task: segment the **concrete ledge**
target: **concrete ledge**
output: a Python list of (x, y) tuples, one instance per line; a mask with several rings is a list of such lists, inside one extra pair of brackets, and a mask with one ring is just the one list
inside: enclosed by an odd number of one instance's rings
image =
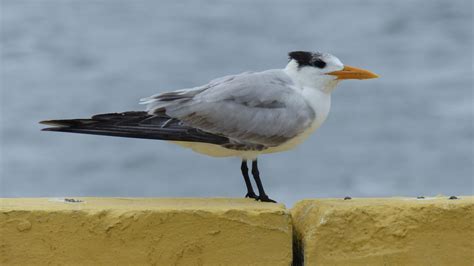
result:
[(282, 204), (261, 203), (248, 199), (177, 199), (75, 198), (78, 202), (41, 198), (29, 199), (0, 199), (0, 265), (35, 265), (39, 264), (68, 265), (74, 264), (91, 265), (248, 265), (290, 265), (292, 258), (291, 250), (292, 240), (291, 218)]
[(299, 246), (295, 258), (300, 264), (303, 259), (306, 265), (474, 265), (474, 197), (462, 197), (450, 200), (446, 197), (427, 198), (423, 199), (403, 198), (377, 199), (354, 199), (350, 200), (336, 199), (304, 200), (298, 203), (291, 211), (296, 239), (295, 243)]
[(139, 198), (93, 198), (55, 199), (38, 198), (18, 199), (0, 199), (0, 265), (69, 265), (74, 264), (93, 265), (291, 265), (358, 265), (474, 265), (474, 196), (450, 200), (446, 197), (418, 199), (410, 198), (366, 199), (324, 199), (299, 201), (289, 214), (282, 204), (262, 203), (247, 199), (161, 199)]

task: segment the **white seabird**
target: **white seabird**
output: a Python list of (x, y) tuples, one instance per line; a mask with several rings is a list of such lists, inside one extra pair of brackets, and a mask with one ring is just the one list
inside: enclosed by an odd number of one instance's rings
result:
[[(379, 76), (369, 71), (345, 65), (336, 57), (330, 54), (301, 51), (289, 52), (289, 61), (285, 69), (276, 69), (259, 72), (249, 72), (217, 78), (202, 86), (158, 94), (142, 99), (140, 103), (148, 105), (146, 111), (137, 111), (94, 115), (89, 119), (47, 120), (39, 123), (54, 126), (43, 130), (126, 137), (167, 140), (206, 155), (217, 157), (235, 156), (242, 158), (241, 170), (247, 187), (247, 197), (266, 202), (274, 202), (265, 193), (258, 170), (257, 159), (258, 155), (289, 150), (301, 143), (325, 121), (330, 110), (331, 94), (341, 79), (371, 79)], [(258, 189), (259, 195), (254, 192), (248, 173), (247, 160), (252, 160), (252, 173)]]

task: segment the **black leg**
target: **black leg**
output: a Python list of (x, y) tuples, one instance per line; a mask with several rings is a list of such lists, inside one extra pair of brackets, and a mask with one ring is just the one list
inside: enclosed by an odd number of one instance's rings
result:
[(248, 171), (247, 162), (246, 160), (242, 160), (241, 168), (242, 174), (244, 178), (247, 189), (247, 194), (245, 195), (246, 199), (247, 197), (250, 198), (257, 199), (257, 195), (254, 192), (249, 176)]
[(265, 192), (260, 178), (259, 173), (258, 166), (256, 158), (253, 162), (252, 160), (252, 173), (258, 188), (259, 194), (257, 200), (259, 200), (263, 202), (276, 202), (268, 197)]

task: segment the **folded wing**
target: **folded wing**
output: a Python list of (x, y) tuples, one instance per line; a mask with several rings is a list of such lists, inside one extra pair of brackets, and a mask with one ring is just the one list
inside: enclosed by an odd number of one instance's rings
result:
[(136, 138), (154, 139), (176, 141), (202, 142), (220, 145), (225, 145), (229, 143), (229, 139), (225, 137), (205, 132), (199, 129), (186, 126), (178, 120), (170, 117), (163, 113), (158, 113), (153, 115), (143, 112), (134, 112), (112, 113), (95, 115), (89, 119), (50, 120), (39, 122), (53, 127), (42, 129), (46, 131), (54, 131), (101, 135)]
[(282, 70), (270, 70), (264, 72), (248, 73), (220, 78), (212, 81), (207, 85), (187, 90), (180, 90), (156, 95), (143, 99), (141, 103), (148, 104), (148, 113), (153, 114), (162, 112), (183, 122), (184, 125), (229, 138), (231, 142), (239, 144), (254, 144), (266, 147), (278, 146), (301, 133), (310, 126), (316, 115), (301, 95), (295, 88), (290, 78)]

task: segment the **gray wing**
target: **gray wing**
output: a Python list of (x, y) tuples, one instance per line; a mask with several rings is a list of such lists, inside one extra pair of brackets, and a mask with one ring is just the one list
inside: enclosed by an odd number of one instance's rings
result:
[(156, 95), (143, 99), (141, 103), (148, 104), (148, 111), (152, 113), (165, 111), (167, 115), (180, 120), (187, 125), (215, 134), (227, 137), (237, 145), (243, 145), (247, 146), (256, 145), (266, 147), (277, 146), (296, 136), (309, 127), (315, 116), (314, 112), (301, 95), (292, 88), (293, 84), (290, 78), (281, 70), (270, 70), (265, 72), (251, 73), (245, 73), (237, 75), (223, 77), (212, 81), (206, 85), (186, 90), (180, 90)]

